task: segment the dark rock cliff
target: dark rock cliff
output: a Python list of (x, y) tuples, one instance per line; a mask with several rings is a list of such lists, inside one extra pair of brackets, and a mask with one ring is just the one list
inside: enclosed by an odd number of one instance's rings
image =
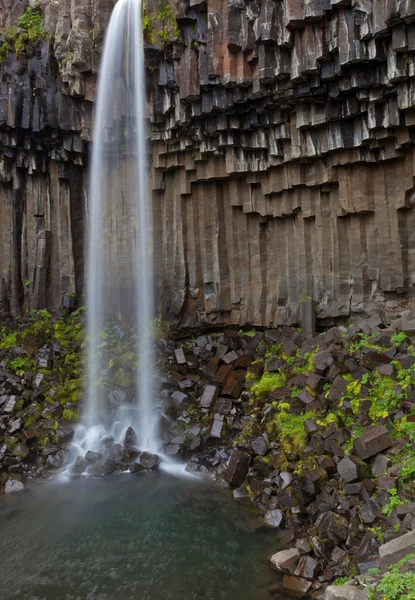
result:
[[(292, 320), (301, 297), (311, 296), (320, 304), (320, 318), (346, 317), (351, 314), (395, 309), (413, 298), (415, 287), (415, 5), (412, 0), (210, 0), (182, 0), (169, 4), (152, 0), (146, 6), (145, 33), (148, 45), (148, 91), (151, 139), (156, 278), (166, 317), (189, 324), (197, 322), (275, 324)], [(18, 52), (4, 52), (0, 86), (0, 307), (15, 313), (23, 306), (56, 308), (64, 293), (82, 293), (86, 211), (86, 175), (97, 71), (104, 32), (114, 2), (107, 0), (41, 1), (46, 36)], [(0, 23), (6, 33), (26, 10), (26, 1), (2, 0)]]

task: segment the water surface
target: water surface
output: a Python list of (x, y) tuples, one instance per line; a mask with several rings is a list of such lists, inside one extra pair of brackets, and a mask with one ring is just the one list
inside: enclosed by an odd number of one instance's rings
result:
[(221, 489), (208, 482), (185, 480), (160, 473), (147, 473), (135, 475), (120, 475), (94, 480), (80, 480), (66, 484), (49, 484), (37, 487), (29, 492), (0, 498), (0, 600), (264, 600), (270, 597), (264, 590), (276, 579), (267, 564), (267, 554), (277, 550), (275, 534), (253, 533), (250, 524), (252, 514), (241, 508)]

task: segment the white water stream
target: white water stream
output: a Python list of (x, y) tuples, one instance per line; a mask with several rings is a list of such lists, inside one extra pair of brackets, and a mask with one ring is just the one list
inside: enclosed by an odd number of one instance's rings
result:
[[(87, 308), (86, 397), (82, 424), (78, 427), (72, 447), (75, 455), (82, 456), (89, 450), (100, 450), (101, 439), (106, 435), (112, 435), (115, 443), (122, 443), (128, 427), (133, 427), (138, 436), (138, 449), (156, 453), (159, 449), (158, 417), (152, 385), (155, 370), (152, 331), (154, 318), (151, 246), (151, 210), (148, 186), (148, 168), (145, 112), (146, 106), (144, 52), (142, 32), (142, 0), (119, 0), (115, 6), (107, 29), (99, 75), (90, 172), (87, 283)], [(102, 357), (102, 335), (108, 314), (127, 316), (137, 331), (138, 349), (134, 361), (138, 364), (135, 402), (119, 407), (114, 416), (108, 406), (108, 394), (103, 394), (101, 385), (107, 366)]]

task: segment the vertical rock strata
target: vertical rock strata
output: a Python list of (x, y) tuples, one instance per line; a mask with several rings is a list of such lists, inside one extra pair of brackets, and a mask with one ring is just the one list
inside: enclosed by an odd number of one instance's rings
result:
[[(180, 0), (172, 2), (149, 0), (145, 8), (145, 34), (147, 41), (156, 275), (166, 316), (192, 326), (195, 322), (274, 324), (291, 321), (301, 298), (311, 295), (319, 304), (319, 318), (346, 316), (383, 307), (391, 308), (414, 297), (415, 275), (415, 3), (411, 0)], [(81, 293), (83, 281), (83, 233), (86, 220), (86, 176), (97, 71), (104, 32), (113, 4), (110, 0), (66, 0), (62, 2), (41, 2), (45, 31), (50, 33), (18, 55), (8, 51), (0, 68), (0, 308), (17, 312), (21, 305), (56, 307), (63, 292)], [(4, 1), (0, 17), (4, 31), (15, 24), (26, 7), (25, 2)]]

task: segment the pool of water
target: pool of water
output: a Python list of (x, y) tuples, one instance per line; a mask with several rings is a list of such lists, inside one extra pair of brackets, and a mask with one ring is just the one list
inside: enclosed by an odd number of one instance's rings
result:
[(65, 484), (49, 483), (26, 492), (0, 498), (0, 600), (264, 600), (270, 598), (266, 588), (276, 579), (266, 563), (268, 554), (277, 549), (275, 533), (253, 533), (250, 524), (252, 515), (234, 502), (225, 491), (206, 481), (181, 479), (161, 473), (147, 473), (134, 476), (120, 475), (99, 479), (79, 480)]

